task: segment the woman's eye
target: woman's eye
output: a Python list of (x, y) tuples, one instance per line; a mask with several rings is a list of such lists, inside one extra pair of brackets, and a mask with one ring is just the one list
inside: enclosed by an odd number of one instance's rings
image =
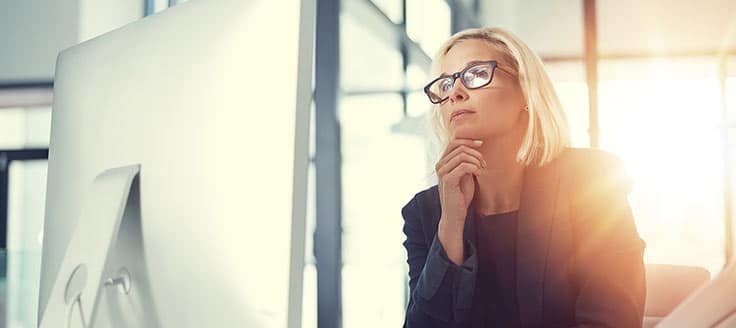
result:
[(489, 75), (487, 70), (480, 68), (471, 70), (470, 71), (472, 78), (474, 78), (487, 79)]
[(452, 83), (450, 79), (444, 79), (446, 80), (442, 80), (440, 86), (440, 90), (444, 92), (445, 91), (447, 91), (452, 88)]

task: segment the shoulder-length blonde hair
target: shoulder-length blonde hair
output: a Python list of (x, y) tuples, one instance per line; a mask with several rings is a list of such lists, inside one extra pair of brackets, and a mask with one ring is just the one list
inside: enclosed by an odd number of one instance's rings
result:
[[(440, 66), (450, 49), (459, 42), (463, 40), (478, 39), (486, 41), (502, 54), (501, 62), (510, 65), (510, 70), (518, 77), (518, 81), (527, 105), (529, 118), (526, 132), (517, 154), (517, 161), (526, 166), (536, 165), (541, 166), (553, 160), (570, 144), (568, 125), (564, 112), (550, 79), (544, 68), (540, 59), (532, 50), (515, 35), (501, 28), (477, 28), (462, 31), (453, 35), (441, 46), (434, 59), (432, 71), (434, 76), (440, 75)], [(439, 109), (439, 105), (433, 105), (431, 112), (431, 128), (437, 138), (440, 153), (444, 151), (449, 142), (449, 132)]]

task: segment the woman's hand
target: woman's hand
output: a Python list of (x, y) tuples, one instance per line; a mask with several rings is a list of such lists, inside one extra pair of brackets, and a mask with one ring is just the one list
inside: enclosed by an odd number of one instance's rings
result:
[(481, 168), (487, 167), (481, 153), (476, 149), (482, 145), (482, 141), (469, 139), (454, 139), (448, 145), (440, 160), (436, 164), (435, 168), (438, 178), (438, 186), (442, 211), (442, 218), (456, 225), (462, 226), (465, 220), (468, 208), (474, 196), (475, 188), (475, 182), (473, 176), (479, 174)]
[(463, 235), (465, 220), (468, 208), (473, 199), (475, 191), (474, 175), (478, 174), (482, 168), (487, 166), (482, 154), (476, 149), (483, 143), (468, 139), (453, 139), (448, 145), (445, 151), (435, 167), (438, 178), (438, 186), (442, 212), (438, 228), (438, 238), (447, 255), (451, 261), (457, 265), (461, 264), (464, 258)]

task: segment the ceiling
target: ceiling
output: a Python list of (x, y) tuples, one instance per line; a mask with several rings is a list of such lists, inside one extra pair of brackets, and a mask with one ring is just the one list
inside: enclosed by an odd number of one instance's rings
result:
[[(725, 46), (735, 55), (736, 51), (736, 0), (601, 0), (596, 2), (599, 53), (603, 56), (635, 56), (667, 53), (677, 55), (702, 54), (715, 54)], [(584, 35), (583, 0), (481, 0), (481, 23), (488, 26), (497, 26), (506, 28), (517, 34), (544, 58), (582, 57)]]

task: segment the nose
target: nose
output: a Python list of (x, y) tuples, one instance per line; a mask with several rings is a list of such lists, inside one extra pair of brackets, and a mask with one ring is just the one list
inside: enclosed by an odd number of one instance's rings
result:
[(461, 79), (456, 79), (453, 86), (450, 90), (447, 98), (453, 102), (463, 101), (468, 99), (468, 93), (464, 85), (463, 84), (460, 80)]

